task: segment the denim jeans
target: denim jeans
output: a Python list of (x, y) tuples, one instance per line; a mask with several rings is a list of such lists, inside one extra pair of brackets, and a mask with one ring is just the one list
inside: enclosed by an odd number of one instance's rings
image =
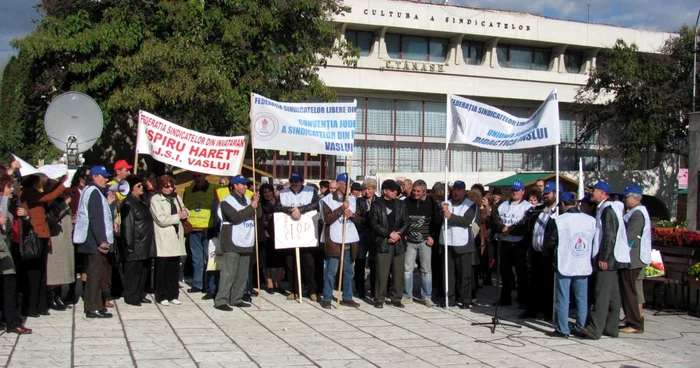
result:
[(208, 259), (208, 241), (205, 237), (203, 231), (194, 231), (189, 234), (189, 243), (193, 265), (192, 285), (197, 288), (203, 289), (203, 280), (205, 269), (205, 263)]
[(432, 281), (431, 258), (432, 250), (424, 241), (420, 243), (407, 242), (404, 277), (405, 282), (404, 287), (404, 298), (413, 298), (413, 274), (416, 257), (418, 257), (420, 261), (421, 281), (422, 300), (430, 300), (432, 296)]
[(581, 328), (585, 326), (587, 314), (587, 292), (588, 276), (578, 276), (574, 277), (564, 276), (558, 272), (556, 274), (556, 299), (555, 303), (556, 323), (556, 330), (563, 334), (569, 335), (570, 331), (568, 323), (569, 309), (569, 303), (570, 297), (569, 293), (571, 285), (573, 285), (573, 292), (576, 303), (576, 327)]
[[(336, 281), (336, 277), (340, 262), (340, 257), (326, 257), (324, 271), (323, 301), (333, 301), (333, 292), (337, 286)], [(346, 247), (343, 263), (342, 300), (345, 301), (351, 301), (353, 297), (353, 291), (352, 284), (354, 273), (351, 251), (350, 247)]]

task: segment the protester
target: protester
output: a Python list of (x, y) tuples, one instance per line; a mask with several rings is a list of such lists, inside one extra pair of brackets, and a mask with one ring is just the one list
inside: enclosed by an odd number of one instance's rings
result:
[(480, 274), (482, 278), (482, 284), (485, 286), (492, 285), (491, 267), (494, 252), (491, 246), (493, 242), (493, 238), (489, 229), (488, 222), (492, 212), (491, 201), (491, 194), (486, 192), (480, 184), (476, 184), (472, 186), (474, 190), (476, 185), (480, 185), (475, 189), (479, 189), (482, 195), (482, 198), (480, 206), (480, 213), (482, 220), (480, 227), (480, 233), (479, 240), (481, 241), (480, 248)]
[(327, 193), (328, 195), (329, 187), (329, 181), (327, 180), (321, 180), (319, 183), (319, 190), (318, 194), (319, 198), (320, 199), (326, 195)]
[(81, 196), (73, 236), (73, 243), (77, 246), (79, 254), (86, 254), (87, 274), (87, 279), (83, 296), (85, 313), (87, 318), (111, 318), (112, 314), (108, 312), (102, 297), (102, 288), (107, 277), (106, 272), (108, 261), (107, 255), (114, 244), (114, 233), (112, 213), (109, 207), (116, 199), (114, 193), (106, 191), (108, 178), (112, 176), (106, 170), (104, 166), (95, 166), (90, 169), (89, 182)]
[(374, 308), (382, 308), (385, 301), (390, 270), (392, 270), (393, 283), (390, 297), (393, 305), (402, 309), (404, 305), (401, 301), (404, 290), (404, 272), (406, 245), (405, 238), (409, 225), (408, 215), (405, 202), (397, 199), (399, 195), (400, 187), (394, 180), (385, 180), (382, 185), (383, 196), (375, 201), (370, 210), (369, 225), (375, 235), (376, 263), (376, 279), (374, 289)]
[[(65, 188), (60, 196), (47, 205), (46, 215), (51, 237), (47, 258), (47, 291), (48, 303), (51, 309), (58, 310), (65, 310), (67, 307), (62, 298), (62, 286), (74, 283), (76, 279), (75, 266), (75, 248), (72, 243), (73, 223), (73, 216), (71, 208), (72, 198), (65, 195)], [(58, 183), (50, 180), (46, 184), (45, 192), (51, 192)]]
[(541, 205), (542, 203), (542, 199), (543, 191), (538, 188), (540, 187), (534, 186), (527, 190), (525, 197), (529, 203), (536, 207)]
[(131, 190), (122, 202), (120, 211), (122, 219), (121, 226), (122, 245), (121, 253), (124, 270), (123, 284), (124, 288), (124, 301), (129, 305), (139, 306), (143, 303), (152, 303), (146, 296), (145, 289), (151, 264), (151, 260), (154, 255), (154, 222), (149, 209), (143, 199), (144, 189), (142, 179), (135, 175), (131, 175), (126, 178)]
[[(341, 253), (343, 257), (342, 290), (342, 296), (341, 305), (358, 308), (360, 304), (353, 300), (353, 288), (352, 283), (354, 272), (353, 261), (357, 257), (359, 236), (356, 225), (362, 223), (364, 219), (358, 212), (357, 200), (355, 196), (349, 195), (350, 180), (347, 174), (343, 173), (337, 176), (336, 181), (338, 188), (336, 193), (324, 197), (320, 204), (325, 226), (324, 230), (325, 238), (324, 246), (325, 254), (325, 271), (322, 307), (330, 310), (336, 283), (336, 277), (340, 263)], [(344, 254), (341, 249), (344, 244)]]
[(350, 189), (350, 194), (356, 198), (358, 198), (362, 196), (364, 188), (363, 188), (361, 184), (357, 182), (353, 182)]
[(633, 184), (629, 184), (622, 193), (626, 206), (627, 212), (623, 217), (625, 224), (626, 234), (630, 247), (630, 269), (619, 269), (619, 283), (622, 308), (625, 315), (625, 325), (619, 332), (626, 333), (644, 333), (644, 320), (642, 314), (644, 299), (642, 283), (645, 275), (645, 266), (651, 262), (651, 226), (650, 217), (646, 208), (641, 202), (643, 194), (642, 188)]
[[(263, 215), (262, 223), (258, 225), (264, 227), (264, 235), (263, 240), (259, 246), (265, 248), (264, 272), (266, 280), (266, 292), (273, 295), (276, 290), (284, 295), (285, 292), (280, 285), (284, 274), (285, 259), (283, 251), (275, 249), (274, 215), (276, 203), (278, 199), (274, 197), (274, 189), (271, 184), (261, 184), (260, 191), (260, 203)], [(275, 272), (274, 282), (273, 280), (273, 268)]]
[(568, 337), (570, 333), (569, 321), (569, 311), (570, 289), (573, 289), (573, 293), (576, 304), (576, 317), (575, 330), (578, 335), (585, 324), (588, 308), (587, 299), (588, 277), (592, 272), (591, 262), (593, 240), (595, 236), (596, 228), (595, 219), (583, 213), (577, 208), (574, 194), (569, 192), (561, 193), (560, 200), (563, 205), (563, 213), (559, 217), (551, 218), (546, 226), (543, 243), (546, 250), (553, 254), (554, 265), (556, 272), (556, 288), (555, 309), (556, 321), (555, 330), (547, 334), (556, 337)]
[(223, 255), (219, 288), (215, 298), (215, 308), (224, 311), (232, 311), (232, 306), (242, 308), (251, 306), (243, 300), (244, 289), (249, 275), (250, 259), (255, 243), (254, 217), (262, 218), (262, 211), (258, 211), (259, 195), (254, 193), (251, 200), (245, 196), (247, 188), (247, 180), (241, 175), (236, 175), (230, 181), (229, 186), (230, 194), (220, 203), (218, 215), (222, 225), (221, 230), (221, 251)]
[(374, 280), (376, 273), (373, 271), (375, 262), (375, 255), (373, 251), (374, 237), (367, 221), (369, 217), (369, 213), (372, 204), (376, 198), (377, 183), (375, 179), (368, 179), (363, 182), (364, 193), (362, 197), (358, 199), (358, 215), (363, 216), (364, 220), (359, 230), (360, 234), (360, 239), (357, 258), (355, 262), (354, 275), (355, 288), (357, 292), (358, 297), (362, 299), (366, 298), (366, 280), (365, 271), (369, 262), (370, 294), (374, 286)]
[(154, 195), (151, 201), (150, 211), (154, 221), (156, 252), (156, 301), (164, 306), (183, 304), (178, 300), (179, 294), (180, 257), (186, 255), (185, 246), (185, 232), (183, 223), (189, 216), (189, 211), (184, 205), (180, 197), (175, 190), (175, 180), (167, 175), (161, 175), (158, 180), (158, 194)]
[(474, 203), (477, 204), (477, 213), (478, 221), (474, 221), (471, 225), (472, 235), (474, 239), (474, 252), (469, 252), (472, 258), (470, 262), (471, 266), (471, 304), (476, 303), (477, 299), (477, 291), (479, 288), (478, 277), (480, 270), (481, 262), (481, 258), (483, 250), (481, 245), (486, 244), (485, 229), (485, 223), (488, 219), (482, 216), (482, 212), (480, 209), (480, 204), (482, 203), (483, 199), (481, 191), (477, 188), (466, 191), (465, 198)]
[(26, 282), (23, 292), (24, 315), (31, 317), (37, 317), (41, 315), (49, 315), (49, 308), (47, 296), (47, 276), (46, 271), (51, 235), (49, 225), (46, 218), (45, 205), (57, 199), (65, 189), (64, 183), (67, 177), (63, 176), (58, 181), (58, 186), (50, 192), (42, 192), (42, 178), (36, 174), (22, 178), (22, 192), (20, 199), (24, 208), (29, 212), (31, 225), (40, 240), (42, 255), (35, 259), (23, 260), (22, 266), (26, 274)]
[[(319, 210), (319, 202), (317, 193), (312, 187), (304, 185), (304, 176), (300, 173), (295, 172), (291, 174), (289, 179), (290, 187), (285, 189), (280, 192), (279, 200), (275, 211), (284, 213), (292, 217), (295, 221), (300, 219), (302, 214)], [(318, 301), (318, 297), (319, 287), (316, 282), (315, 274), (316, 262), (313, 257), (318, 255), (313, 248), (304, 248), (300, 250), (301, 276), (309, 294), (310, 300), (314, 301)], [(303, 289), (299, 290), (297, 275), (295, 253), (289, 250), (286, 256), (287, 272), (288, 276), (291, 275), (290, 279), (292, 292), (288, 295), (287, 299), (292, 300), (302, 297)]]
[(224, 176), (221, 176), (219, 179), (219, 186), (222, 187), (227, 187), (229, 182), (228, 178)]
[(597, 232), (593, 248), (594, 266), (596, 274), (594, 288), (594, 305), (589, 317), (587, 327), (580, 329), (584, 336), (591, 339), (599, 339), (602, 334), (612, 337), (618, 337), (619, 329), (619, 317), (621, 305), (619, 288), (618, 271), (630, 267), (630, 254), (621, 211), (610, 199), (611, 188), (605, 181), (599, 181), (592, 186), (592, 201), (598, 204), (598, 210), (596, 216), (596, 224)]
[[(109, 186), (120, 183), (121, 181), (126, 179), (131, 174), (131, 170), (133, 166), (128, 164), (126, 160), (121, 159), (115, 162), (113, 169), (114, 169), (114, 175), (113, 180), (107, 183), (108, 187)], [(118, 192), (115, 192), (118, 202), (120, 202), (126, 197)]]
[(545, 189), (546, 184), (544, 179), (538, 179), (535, 183), (535, 187), (538, 189), (540, 193), (543, 193)]
[(404, 272), (404, 293), (402, 303), (407, 304), (413, 303), (413, 273), (417, 258), (420, 262), (421, 282), (421, 299), (426, 307), (432, 307), (436, 304), (432, 300), (432, 280), (433, 276), (431, 267), (432, 249), (440, 235), (440, 225), (442, 221), (442, 213), (439, 203), (427, 194), (427, 184), (422, 180), (417, 180), (412, 187), (412, 196), (405, 201), (409, 219), (409, 227), (406, 237), (407, 248), (405, 257)]
[(403, 200), (412, 196), (412, 189), (413, 183), (411, 179), (404, 179), (401, 183), (400, 185), (402, 193), (400, 195), (400, 199)]
[(5, 329), (8, 333), (25, 334), (31, 334), (33, 330), (24, 326), (17, 307), (17, 279), (16, 270), (12, 255), (10, 251), (11, 239), (14, 216), (10, 208), (10, 201), (13, 191), (13, 177), (4, 172), (0, 174), (0, 204), (0, 222), (0, 277), (2, 277), (2, 288), (3, 292), (2, 297), (3, 302), (2, 306), (3, 316), (5, 323)]
[(142, 172), (139, 175), (142, 180), (142, 182), (144, 189), (144, 193), (142, 196), (142, 198), (147, 207), (150, 208), (151, 199), (157, 192), (156, 190), (158, 177), (152, 172), (148, 171)]

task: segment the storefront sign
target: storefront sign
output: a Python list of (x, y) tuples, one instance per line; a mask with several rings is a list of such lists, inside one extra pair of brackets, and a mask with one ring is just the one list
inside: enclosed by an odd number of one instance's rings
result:
[(387, 69), (400, 70), (413, 71), (432, 72), (443, 73), (445, 70), (445, 65), (443, 64), (428, 63), (424, 62), (402, 61), (393, 61), (387, 60), (384, 67), (381, 69)]
[[(492, 28), (508, 30), (526, 31), (527, 32), (531, 31), (531, 25), (503, 21), (497, 18), (485, 20), (450, 16), (442, 17), (431, 16), (427, 19), (431, 22), (436, 22), (448, 24), (455, 24), (462, 25), (466, 28)], [(362, 14), (373, 17), (417, 20), (421, 20), (421, 17), (428, 17), (422, 14), (406, 12), (395, 8), (391, 10), (364, 8)]]

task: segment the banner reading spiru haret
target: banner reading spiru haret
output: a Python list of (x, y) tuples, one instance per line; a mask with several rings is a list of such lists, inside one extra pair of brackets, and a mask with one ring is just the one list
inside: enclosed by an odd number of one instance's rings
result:
[(187, 129), (166, 120), (144, 111), (140, 111), (139, 114), (136, 153), (151, 155), (155, 159), (164, 163), (189, 170), (213, 175), (232, 176), (239, 174), (247, 146), (245, 136), (223, 137), (210, 135)]
[(348, 156), (353, 155), (356, 114), (356, 101), (348, 103), (290, 103), (278, 102), (256, 94), (252, 94), (251, 119), (251, 130), (254, 135), (253, 148), (336, 155), (341, 156)]
[(561, 144), (558, 99), (557, 91), (553, 90), (548, 97), (533, 114), (530, 118), (519, 118), (491, 106), (465, 98), (448, 94), (447, 124), (446, 131), (447, 143), (463, 143), (484, 148), (496, 150), (511, 150), (556, 145)]

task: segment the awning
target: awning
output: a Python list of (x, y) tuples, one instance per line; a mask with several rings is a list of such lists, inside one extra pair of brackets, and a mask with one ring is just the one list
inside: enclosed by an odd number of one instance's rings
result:
[(678, 195), (686, 195), (688, 194), (688, 190), (687, 189), (683, 189), (681, 190), (677, 190), (675, 193)]
[[(520, 180), (526, 187), (534, 184), (539, 180), (554, 181), (556, 176), (554, 172), (546, 172), (534, 173), (529, 172), (525, 173), (519, 173), (487, 184), (488, 187), (510, 187), (515, 180)], [(559, 176), (561, 185), (567, 190), (574, 190), (578, 188), (578, 182), (560, 174)]]

